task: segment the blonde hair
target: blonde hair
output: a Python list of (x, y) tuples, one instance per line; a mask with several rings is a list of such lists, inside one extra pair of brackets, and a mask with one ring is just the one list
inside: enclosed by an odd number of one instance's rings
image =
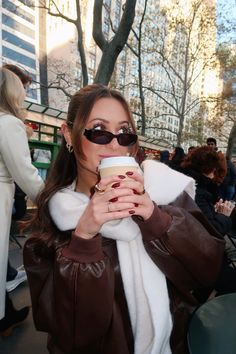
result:
[(7, 69), (2, 67), (0, 70), (0, 111), (2, 112), (9, 113), (23, 120), (25, 115), (25, 111), (23, 107), (23, 103), (25, 98), (25, 91), (22, 83), (18, 76), (11, 71)]

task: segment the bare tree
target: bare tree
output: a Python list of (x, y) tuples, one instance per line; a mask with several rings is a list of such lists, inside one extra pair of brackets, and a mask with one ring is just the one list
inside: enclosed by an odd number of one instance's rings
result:
[[(140, 12), (139, 15), (140, 20), (138, 22), (136, 28), (133, 26), (131, 31), (132, 35), (133, 33), (132, 40), (126, 44), (129, 49), (131, 50), (132, 54), (136, 57), (138, 69), (138, 81), (139, 97), (141, 105), (140, 120), (141, 118), (141, 134), (144, 135), (146, 130), (147, 120), (145, 109), (146, 108), (145, 103), (145, 98), (143, 84), (143, 72), (142, 68), (144, 51), (143, 48), (143, 36), (145, 41), (145, 36), (143, 33), (143, 27), (145, 23), (145, 17), (147, 8), (148, 0), (145, 0), (144, 3), (143, 7)], [(134, 113), (137, 114), (137, 112)]]
[[(157, 3), (152, 12), (147, 14), (143, 11), (140, 21), (136, 26), (137, 30), (133, 27), (133, 39), (129, 42), (129, 46), (133, 54), (138, 58), (137, 63), (138, 67), (140, 92), (140, 115), (142, 119), (142, 134), (144, 134), (146, 129), (150, 128), (147, 124), (147, 119), (154, 124), (151, 126), (168, 131), (176, 135), (178, 145), (182, 144), (184, 137), (184, 131), (187, 126), (186, 119), (196, 115), (202, 110), (202, 102), (206, 103), (209, 98), (202, 95), (196, 87), (203, 78), (206, 70), (215, 66), (215, 53), (213, 47), (209, 48), (209, 34), (215, 29), (215, 8), (211, 6), (202, 0), (196, 0), (191, 2), (188, 9), (188, 14), (185, 13), (186, 8), (182, 8), (176, 4), (169, 8), (158, 8)], [(145, 98), (149, 95), (153, 95), (157, 107), (148, 118), (145, 109)], [(162, 117), (167, 117), (179, 123), (178, 129), (171, 127), (171, 124), (160, 122)], [(139, 66), (145, 56), (143, 66), (149, 69), (144, 73), (140, 70)], [(151, 81), (148, 74), (151, 72), (156, 73)], [(137, 80), (129, 84), (137, 85)], [(148, 5), (150, 9), (151, 0), (149, 0)], [(143, 26), (146, 31), (141, 31)], [(136, 43), (136, 50), (134, 44), (136, 38)], [(145, 4), (147, 7), (147, 0)]]
[[(96, 43), (103, 53), (95, 76), (94, 82), (99, 82), (107, 85), (109, 82), (118, 56), (122, 50), (127, 40), (135, 15), (136, 0), (127, 0), (124, 5), (124, 10), (116, 33), (111, 40), (106, 40), (103, 31), (103, 16), (102, 12), (103, 8), (103, 0), (94, 0), (93, 22), (91, 25), (93, 28), (93, 37)], [(80, 58), (83, 82), (83, 86), (87, 85), (88, 81), (88, 71), (87, 62), (84, 44), (84, 31), (82, 23), (81, 8), (81, 0), (70, 0), (70, 2), (75, 1), (76, 15), (72, 17), (67, 16), (60, 7), (55, 0), (41, 0), (39, 6), (46, 11), (48, 15), (60, 18), (74, 25), (77, 32), (77, 47)]]

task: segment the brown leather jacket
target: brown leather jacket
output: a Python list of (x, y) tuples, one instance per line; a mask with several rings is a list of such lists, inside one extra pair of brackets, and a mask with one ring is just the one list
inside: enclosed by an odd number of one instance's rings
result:
[[(54, 250), (47, 247), (45, 240), (36, 235), (27, 240), (24, 250), (24, 261), (30, 288), (32, 301), (34, 322), (37, 329), (49, 333), (48, 347), (51, 354), (130, 354), (134, 352), (133, 338), (128, 310), (120, 273), (118, 257), (115, 241), (103, 238), (99, 235), (90, 240), (86, 240), (76, 237), (72, 232), (72, 237), (67, 245)], [(176, 202), (180, 207), (173, 205), (158, 208), (156, 205), (153, 214), (149, 220), (144, 222), (135, 217), (134, 219), (140, 227), (146, 249), (152, 259), (167, 277), (171, 309), (173, 316), (173, 327), (171, 342), (173, 353), (185, 354), (184, 344), (186, 333), (186, 323), (190, 313), (198, 303), (191, 292), (195, 289), (212, 286), (219, 272), (224, 248), (224, 242), (215, 231), (206, 221), (194, 202), (184, 193)]]

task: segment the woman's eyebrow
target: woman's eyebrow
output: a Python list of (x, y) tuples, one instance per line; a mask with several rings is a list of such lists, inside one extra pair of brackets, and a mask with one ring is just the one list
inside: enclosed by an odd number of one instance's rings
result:
[[(90, 123), (94, 121), (99, 120), (105, 123), (109, 124), (111, 122), (108, 120), (103, 118), (97, 117), (96, 118), (92, 118), (94, 119), (90, 120), (89, 124)], [(119, 125), (124, 124), (129, 124), (129, 121), (127, 120), (122, 121), (118, 122)]]
[(127, 120), (123, 121), (122, 121), (117, 124), (121, 124), (119, 125), (123, 124), (129, 124), (129, 121)]
[(106, 123), (110, 123), (108, 122), (110, 121), (103, 118), (97, 117), (90, 120), (90, 122), (92, 122), (98, 120), (102, 121)]

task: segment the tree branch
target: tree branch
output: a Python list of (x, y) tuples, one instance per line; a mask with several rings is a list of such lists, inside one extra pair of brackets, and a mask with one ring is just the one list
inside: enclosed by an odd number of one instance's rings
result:
[(95, 0), (94, 2), (93, 21), (93, 37), (96, 43), (103, 52), (105, 45), (109, 44), (108, 43), (105, 38), (102, 29), (102, 14), (103, 0)]
[(57, 12), (52, 12), (51, 10), (51, 6), (49, 5), (48, 7), (45, 5), (41, 5), (35, 7), (43, 9), (47, 10), (48, 14), (55, 17), (59, 17), (70, 23), (75, 24), (76, 22), (77, 21), (67, 16), (62, 13), (57, 5), (54, 0), (50, 0), (49, 4), (53, 3), (53, 6), (55, 6)]

